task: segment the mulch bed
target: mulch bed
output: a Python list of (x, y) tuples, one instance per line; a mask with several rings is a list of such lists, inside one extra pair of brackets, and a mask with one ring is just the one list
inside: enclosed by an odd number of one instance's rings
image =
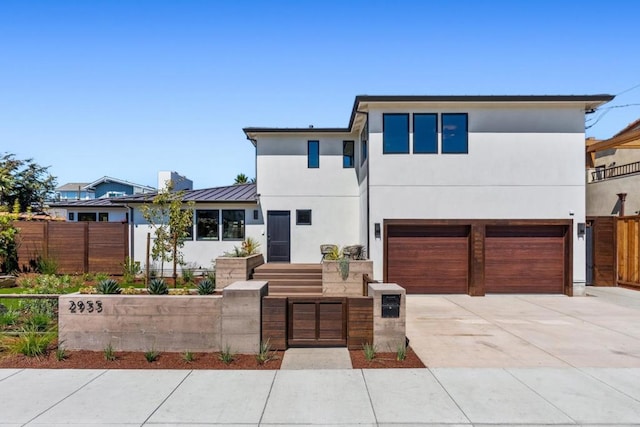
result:
[[(206, 369), (273, 370), (280, 369), (284, 351), (274, 351), (272, 359), (262, 364), (258, 363), (254, 355), (234, 355), (235, 359), (227, 365), (219, 359), (219, 353), (194, 353), (194, 359), (191, 363), (184, 361), (182, 353), (161, 353), (156, 361), (148, 362), (142, 352), (115, 352), (116, 360), (112, 361), (105, 360), (103, 352), (85, 351), (66, 351), (67, 357), (61, 361), (56, 360), (55, 350), (51, 350), (47, 355), (39, 357), (28, 357), (18, 354), (0, 353), (0, 368), (63, 369)], [(373, 360), (366, 361), (363, 350), (349, 350), (352, 363), (354, 369), (409, 368), (425, 368), (425, 366), (412, 349), (408, 347), (406, 359), (402, 361), (396, 360), (396, 353), (392, 352), (384, 353), (378, 352)]]
[(115, 352), (116, 360), (112, 361), (105, 360), (103, 352), (83, 351), (67, 351), (67, 358), (61, 361), (56, 360), (55, 351), (51, 351), (46, 356), (30, 358), (22, 355), (6, 354), (0, 353), (0, 368), (35, 368), (58, 369), (201, 369), (235, 369), (266, 370), (279, 369), (282, 361), (283, 352), (274, 352), (274, 358), (262, 364), (257, 363), (255, 355), (234, 355), (235, 359), (227, 365), (219, 359), (219, 353), (195, 353), (193, 362), (184, 362), (182, 353), (161, 353), (156, 361), (148, 362), (142, 352)]
[(374, 359), (370, 361), (365, 360), (364, 350), (351, 350), (349, 351), (352, 363), (354, 369), (397, 368), (425, 368), (425, 366), (409, 346), (408, 346), (405, 361), (398, 361), (395, 352), (377, 352)]

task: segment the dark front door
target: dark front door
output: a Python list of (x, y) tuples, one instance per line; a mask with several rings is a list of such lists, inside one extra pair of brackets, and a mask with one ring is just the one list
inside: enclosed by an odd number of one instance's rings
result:
[(290, 211), (268, 211), (267, 216), (267, 262), (290, 262)]

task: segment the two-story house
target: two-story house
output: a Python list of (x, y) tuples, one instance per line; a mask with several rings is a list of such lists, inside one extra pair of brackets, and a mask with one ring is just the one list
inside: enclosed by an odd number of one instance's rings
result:
[(264, 236), (255, 236), (264, 242), (267, 262), (318, 263), (321, 244), (362, 244), (373, 263), (375, 279), (399, 283), (411, 293), (468, 293), (472, 295), (510, 292), (581, 293), (585, 282), (585, 245), (584, 114), (613, 99), (611, 95), (563, 96), (356, 96), (347, 128), (284, 128), (250, 127), (243, 129), (256, 148), (258, 205), (265, 222)]

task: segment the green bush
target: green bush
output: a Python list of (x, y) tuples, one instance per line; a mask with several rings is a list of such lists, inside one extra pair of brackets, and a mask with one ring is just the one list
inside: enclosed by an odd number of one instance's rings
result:
[(9, 326), (14, 325), (17, 321), (20, 315), (18, 311), (10, 309), (0, 315), (0, 326)]
[(26, 326), (30, 329), (38, 331), (45, 331), (48, 327), (52, 320), (52, 316), (46, 311), (31, 311), (25, 321)]
[(116, 356), (113, 348), (111, 343), (109, 343), (103, 350), (103, 354), (106, 361), (114, 361), (116, 360)]
[(210, 295), (214, 293), (215, 291), (215, 282), (213, 282), (209, 279), (204, 279), (198, 283), (197, 290), (199, 295)]
[(165, 295), (169, 293), (168, 287), (166, 283), (163, 279), (157, 278), (151, 280), (148, 288), (149, 294), (156, 295)]
[(96, 291), (101, 294), (120, 294), (122, 291), (117, 281), (113, 279), (104, 279), (99, 282), (96, 286)]
[(228, 345), (220, 352), (219, 356), (219, 360), (226, 364), (230, 364), (235, 358), (235, 353), (232, 352), (230, 346)]
[(365, 343), (363, 346), (364, 356), (367, 361), (371, 361), (375, 358), (377, 349), (375, 347), (369, 343)]
[(160, 353), (157, 351), (153, 349), (145, 352), (144, 354), (147, 361), (147, 362), (151, 363), (157, 360), (159, 356)]
[(49, 345), (55, 337), (55, 334), (50, 332), (41, 332), (33, 329), (25, 328), (18, 338), (11, 345), (11, 350), (16, 353), (22, 354), (29, 357), (35, 357), (44, 355)]

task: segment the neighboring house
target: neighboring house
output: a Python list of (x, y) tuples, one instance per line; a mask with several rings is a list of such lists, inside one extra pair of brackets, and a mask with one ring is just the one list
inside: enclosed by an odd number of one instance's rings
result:
[(122, 180), (115, 178), (105, 176), (87, 185), (86, 189), (94, 192), (96, 198), (104, 198), (128, 196), (132, 195), (150, 193), (156, 191), (156, 189), (152, 187), (133, 183), (128, 181)]
[(49, 214), (55, 217), (63, 219), (69, 222), (96, 221), (103, 222), (128, 222), (129, 211), (125, 205), (116, 201), (120, 198), (99, 198), (101, 199), (63, 201), (50, 203)]
[[(152, 187), (146, 186), (115, 178), (105, 176), (91, 183), (72, 183), (66, 184), (56, 189), (57, 200), (49, 203), (49, 214), (55, 217), (63, 218), (69, 221), (101, 221), (120, 222), (127, 221), (128, 211), (124, 205), (112, 204), (108, 199), (149, 193), (157, 190)], [(159, 176), (165, 177), (164, 172), (160, 172)], [(167, 178), (172, 179), (171, 172)]]
[(158, 189), (165, 189), (169, 183), (171, 183), (173, 190), (193, 190), (193, 182), (187, 178), (173, 171), (160, 171), (158, 174)]
[[(189, 190), (184, 193), (184, 202), (194, 202), (193, 224), (181, 250), (186, 263), (205, 269), (211, 268), (213, 259), (231, 250), (236, 246), (240, 247), (248, 235), (261, 241), (264, 233), (264, 222), (258, 204), (255, 184), (243, 184), (223, 187), (193, 190)], [(143, 266), (147, 264), (147, 235), (154, 236), (152, 227), (145, 221), (140, 210), (141, 206), (152, 201), (156, 193), (119, 199), (116, 203), (123, 203), (130, 211), (131, 232), (129, 253)], [(170, 263), (165, 263), (166, 272), (170, 270)]]
[(587, 140), (588, 167), (587, 172), (587, 216), (604, 216), (619, 215), (624, 202), (624, 215), (636, 215), (640, 213), (640, 119), (627, 126), (611, 138), (603, 141)]
[(95, 194), (93, 191), (86, 188), (90, 183), (67, 183), (55, 189), (55, 200), (63, 201), (70, 200), (87, 200), (95, 198)]
[(585, 283), (585, 191), (584, 168), (585, 113), (613, 99), (610, 95), (572, 96), (357, 96), (346, 128), (244, 128), (247, 137), (256, 147), (258, 213), (264, 217), (266, 235), (259, 234), (268, 262), (319, 263), (321, 244), (361, 244), (374, 262), (374, 279), (401, 284), (410, 293), (467, 293), (478, 296), (491, 292), (550, 292), (570, 294), (581, 292)]

